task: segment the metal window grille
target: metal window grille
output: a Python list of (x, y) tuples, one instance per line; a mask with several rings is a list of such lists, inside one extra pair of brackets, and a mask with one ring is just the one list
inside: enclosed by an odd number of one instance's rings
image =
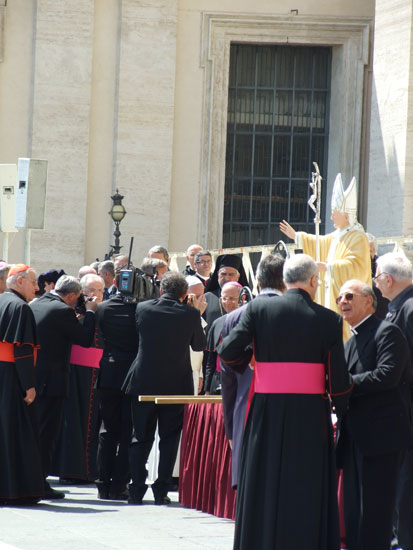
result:
[[(276, 243), (282, 236), (278, 226), (281, 220), (286, 219), (298, 230), (314, 232), (314, 214), (307, 205), (313, 160), (318, 162), (322, 175), (327, 165), (331, 59), (331, 48), (323, 47), (267, 46), (231, 44), (228, 107), (223, 240), (223, 247), (232, 247)], [(322, 200), (323, 210), (326, 203)]]

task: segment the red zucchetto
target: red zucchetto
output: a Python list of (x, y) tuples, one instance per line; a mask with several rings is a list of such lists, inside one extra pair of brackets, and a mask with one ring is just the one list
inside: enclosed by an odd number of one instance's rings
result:
[(28, 269), (30, 269), (30, 266), (23, 264), (13, 264), (10, 269), (8, 275), (8, 277), (10, 277), (15, 274), (26, 271)]

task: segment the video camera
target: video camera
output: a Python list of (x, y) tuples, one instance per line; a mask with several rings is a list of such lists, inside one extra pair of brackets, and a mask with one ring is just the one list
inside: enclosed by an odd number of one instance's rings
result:
[(133, 243), (133, 236), (131, 239), (127, 268), (121, 270), (118, 286), (119, 293), (125, 303), (136, 303), (147, 300), (157, 298), (160, 296), (159, 287), (155, 272), (151, 275), (150, 275), (138, 268), (130, 268), (130, 262)]

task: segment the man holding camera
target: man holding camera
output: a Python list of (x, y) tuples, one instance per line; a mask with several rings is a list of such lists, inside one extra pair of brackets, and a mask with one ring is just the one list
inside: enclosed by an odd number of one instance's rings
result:
[[(101, 360), (97, 383), (97, 389), (99, 400), (99, 407), (102, 423), (99, 435), (98, 457), (97, 461), (98, 477), (96, 481), (99, 499), (126, 500), (128, 496), (127, 484), (130, 478), (128, 452), (132, 429), (130, 407), (130, 399), (121, 390), (126, 375), (138, 351), (138, 337), (135, 322), (136, 298), (131, 296), (131, 301), (126, 300), (121, 292), (99, 305), (96, 322), (99, 336), (103, 345), (103, 355)], [(116, 269), (116, 285), (120, 287), (121, 268)]]
[(193, 395), (193, 381), (189, 350), (190, 345), (194, 351), (202, 351), (206, 343), (202, 327), (198, 300), (191, 296), (188, 304), (184, 303), (187, 293), (188, 285), (182, 274), (171, 271), (165, 274), (160, 285), (161, 297), (157, 299), (139, 303), (136, 309), (136, 324), (139, 335), (139, 349), (138, 354), (127, 375), (123, 388), (128, 395), (132, 396), (131, 403), (133, 430), (129, 454), (132, 483), (129, 487), (130, 495), (129, 504), (140, 505), (147, 489), (146, 480), (147, 475), (146, 464), (153, 443), (157, 421), (160, 435), (160, 458), (157, 479), (152, 486), (156, 505), (168, 504), (167, 488), (176, 458), (183, 421), (183, 405), (159, 405), (149, 402), (139, 402), (137, 396), (142, 395)]
[[(59, 435), (63, 413), (64, 401), (68, 392), (69, 368), (71, 348), (72, 344), (78, 344), (88, 348), (93, 341), (95, 322), (94, 312), (97, 306), (96, 297), (85, 303), (86, 313), (82, 323), (77, 319), (74, 309), (81, 292), (81, 286), (78, 280), (71, 276), (64, 275), (58, 280), (54, 289), (30, 304), (35, 320), (40, 349), (37, 357), (36, 370), (36, 379), (37, 407), (40, 432), (40, 443), (44, 476), (47, 477)], [(51, 488), (45, 478), (45, 498), (50, 499), (64, 498), (64, 493)]]

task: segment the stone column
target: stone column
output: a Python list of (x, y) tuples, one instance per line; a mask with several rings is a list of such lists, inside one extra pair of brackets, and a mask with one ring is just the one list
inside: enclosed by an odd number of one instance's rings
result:
[(174, 115), (176, 48), (177, 0), (123, 0), (122, 5), (117, 133), (117, 146), (115, 170), (115, 185), (125, 197), (124, 202), (127, 214), (121, 225), (123, 251), (128, 252), (129, 236), (134, 235), (134, 257), (138, 265), (145, 254), (152, 245), (158, 244), (168, 247), (169, 231)]
[(113, 231), (111, 219), (108, 213), (111, 207), (112, 202), (110, 198), (114, 187), (117, 131), (117, 110), (119, 67), (121, 10), (122, 0), (95, 0), (93, 51), (93, 62), (91, 100), (88, 181), (86, 230), (85, 243), (85, 261), (90, 264), (96, 257), (103, 258), (113, 240)]
[(92, 60), (94, 0), (37, 0), (37, 22), (35, 40), (35, 58), (32, 144), (31, 157), (49, 159), (45, 230), (32, 230), (31, 255), (40, 272), (53, 267), (62, 267), (73, 273), (84, 261), (85, 231), (87, 191), (90, 107)]
[[(32, 49), (35, 29), (35, 0), (16, 0), (0, 7), (0, 163), (13, 164), (17, 162), (17, 158), (31, 156), (31, 134), (33, 91), (33, 76), (34, 58)], [(9, 245), (8, 262), (22, 262), (24, 257), (24, 247), (25, 231), (21, 231), (9, 234)]]
[(376, 0), (373, 73), (371, 114), (367, 230), (379, 236), (413, 235), (413, 230), (413, 127), (412, 110), (413, 106), (412, 35), (412, 0)]

